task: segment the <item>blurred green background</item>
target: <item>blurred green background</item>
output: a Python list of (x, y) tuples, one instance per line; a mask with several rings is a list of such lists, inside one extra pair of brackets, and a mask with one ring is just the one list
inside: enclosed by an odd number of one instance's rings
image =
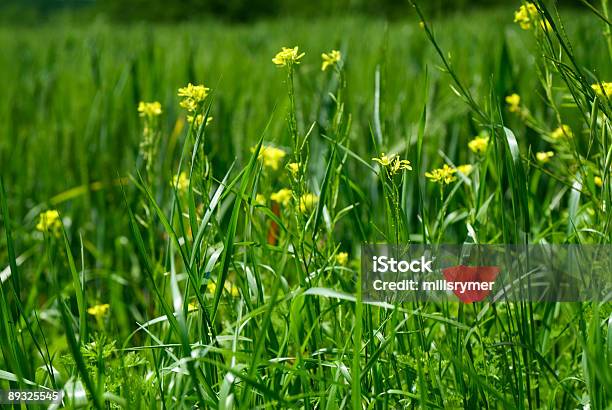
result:
[[(284, 118), (287, 108), (285, 74), (270, 62), (281, 46), (299, 46), (306, 54), (296, 74), (298, 125), (303, 132), (315, 123), (311, 138), (312, 162), (310, 172), (314, 182), (322, 179), (328, 145), (323, 136), (334, 106), (328, 94), (338, 87), (334, 77), (321, 72), (320, 53), (339, 48), (344, 56), (348, 86), (345, 105), (352, 116), (351, 148), (364, 159), (375, 153), (370, 133), (374, 117), (375, 76), (380, 73), (380, 111), (385, 150), (403, 151), (407, 137), (414, 135), (428, 88), (427, 144), (423, 155), (424, 167), (438, 166), (441, 151), (461, 164), (471, 160), (465, 144), (481, 129), (449, 86), (449, 76), (438, 69), (440, 61), (417, 23), (416, 14), (403, 2), (404, 18), (390, 19), (366, 15), (367, 2), (346, 2), (355, 15), (308, 17), (307, 5), (295, 2), (296, 15), (240, 23), (224, 21), (235, 17), (228, 11), (215, 11), (224, 18), (206, 18), (206, 9), (214, 4), (208, 1), (188, 7), (179, 2), (165, 2), (179, 10), (197, 10), (204, 18), (189, 21), (155, 22), (139, 20), (153, 17), (163, 6), (156, 0), (136, 8), (137, 2), (127, 2), (122, 16), (115, 0), (100, 2), (36, 2), (31, 0), (14, 9), (36, 20), (45, 14), (49, 20), (40, 24), (21, 24), (25, 18), (0, 26), (0, 78), (4, 80), (0, 102), (0, 173), (6, 182), (10, 204), (22, 238), (30, 234), (40, 211), (53, 207), (73, 216), (74, 226), (95, 234), (96, 247), (103, 250), (109, 240), (125, 234), (125, 206), (120, 188), (112, 182), (140, 169), (139, 144), (142, 137), (142, 122), (136, 110), (139, 101), (159, 101), (163, 106), (161, 143), (153, 181), (168, 196), (168, 178), (176, 171), (184, 130), (184, 114), (178, 105), (177, 89), (191, 81), (213, 88), (211, 116), (215, 117), (207, 132), (206, 152), (210, 155), (214, 176), (223, 175), (234, 160), (241, 165), (269, 122), (266, 140), (282, 147), (291, 146)], [(523, 95), (523, 104), (552, 125), (557, 121), (542, 103), (544, 91), (536, 73), (539, 68), (531, 53), (536, 50), (531, 34), (520, 29), (513, 19), (519, 0), (492, 7), (465, 10), (434, 18), (432, 24), (443, 49), (449, 51), (455, 70), (482, 104), (493, 90), (503, 108), (504, 96), (516, 91)], [(593, 19), (583, 7), (582, 12), (563, 11), (568, 36), (577, 44), (589, 44), (575, 49), (576, 58), (590, 71), (605, 79), (612, 75), (601, 29), (593, 29)], [(505, 121), (528, 140), (531, 132), (512, 114)], [(362, 181), (374, 203), (378, 200), (375, 174)], [(236, 1), (236, 14), (259, 9)], [(138, 19), (119, 23), (110, 16), (128, 18), (130, 9)], [(566, 121), (572, 125), (577, 113), (569, 108)], [(289, 13), (289, 3), (269, 13)], [(453, 10), (468, 6), (468, 2), (453, 2)], [(169, 11), (165, 18), (182, 18)], [(353, 164), (355, 175), (364, 170)], [(546, 149), (541, 143), (532, 149)]]
[[(27, 27), (0, 26), (0, 76), (4, 81), (0, 103), (0, 170), (6, 182), (12, 209), (25, 236), (31, 230), (40, 211), (55, 206), (75, 216), (74, 225), (97, 234), (100, 247), (105, 239), (124, 235), (125, 205), (119, 188), (83, 192), (73, 201), (60, 195), (96, 182), (108, 187), (118, 177), (126, 177), (139, 167), (138, 148), (143, 129), (136, 108), (139, 101), (159, 101), (163, 108), (161, 141), (155, 184), (167, 188), (169, 176), (175, 172), (180, 152), (184, 115), (178, 104), (177, 89), (188, 82), (203, 83), (213, 89), (212, 117), (206, 145), (216, 176), (223, 175), (234, 159), (241, 165), (270, 120), (266, 140), (285, 147), (291, 145), (284, 118), (287, 108), (285, 74), (270, 62), (281, 46), (297, 46), (306, 53), (296, 76), (299, 128), (305, 130), (315, 123), (311, 139), (313, 180), (321, 180), (327, 144), (322, 135), (334, 107), (328, 95), (337, 86), (333, 77), (321, 71), (321, 53), (337, 47), (345, 56), (348, 88), (346, 105), (352, 116), (351, 148), (365, 159), (375, 152), (370, 135), (373, 118), (376, 70), (381, 73), (381, 113), (385, 148), (401, 151), (407, 137), (414, 134), (423, 105), (426, 76), (429, 83), (428, 140), (424, 155), (424, 165), (431, 168), (440, 162), (439, 150), (460, 163), (470, 161), (466, 143), (481, 130), (450, 88), (449, 76), (437, 68), (441, 63), (413, 17), (389, 22), (364, 16), (321, 18), (285, 18), (238, 25), (209, 20), (199, 22), (114, 24), (103, 19), (87, 24), (44, 24)], [(528, 51), (535, 49), (531, 35), (513, 23), (513, 11), (518, 3), (491, 10), (477, 10), (434, 20), (433, 25), (442, 47), (450, 52), (455, 69), (481, 103), (485, 101), (492, 86), (502, 107), (504, 96), (516, 91), (523, 95), (523, 102), (535, 114), (556, 122), (541, 101), (544, 93), (535, 70), (539, 69)], [(599, 30), (592, 30), (592, 18), (586, 13), (572, 13), (567, 34), (579, 44), (591, 45), (574, 49), (578, 59), (604, 79), (610, 76), (606, 47)], [(519, 133), (530, 133), (512, 114), (506, 120)], [(377, 179), (373, 173), (367, 183), (375, 202)], [(569, 108), (567, 121), (571, 124), (577, 112)], [(364, 171), (354, 164), (357, 175)], [(469, 24), (477, 20), (488, 24)]]
[[(397, 19), (405, 17), (411, 13), (411, 7), (408, 0), (340, 0), (336, 1), (316, 0), (308, 1), (296, 0), (120, 0), (5, 0), (0, 5), (0, 19), (13, 23), (27, 23), (52, 17), (58, 13), (82, 18), (102, 15), (112, 20), (125, 21), (141, 20), (156, 21), (170, 21), (191, 20), (207, 17), (238, 22), (250, 21), (262, 18), (285, 17), (308, 17), (361, 14), (390, 19)], [(427, 12), (440, 15), (452, 12), (510, 5), (508, 0), (428, 0), (419, 2)], [(560, 0), (555, 3), (565, 6), (580, 6), (580, 0)]]

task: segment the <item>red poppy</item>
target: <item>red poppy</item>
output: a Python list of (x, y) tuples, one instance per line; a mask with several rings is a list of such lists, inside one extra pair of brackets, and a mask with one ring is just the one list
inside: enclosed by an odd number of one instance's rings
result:
[(460, 300), (465, 303), (469, 303), (481, 301), (487, 297), (491, 291), (492, 286), (489, 286), (491, 282), (494, 282), (500, 270), (498, 266), (471, 266), (459, 265), (442, 269), (443, 274), (447, 282), (453, 283), (453, 291)]

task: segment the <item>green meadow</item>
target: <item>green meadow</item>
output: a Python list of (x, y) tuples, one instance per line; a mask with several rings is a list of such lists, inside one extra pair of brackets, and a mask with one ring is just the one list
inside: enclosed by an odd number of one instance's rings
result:
[(514, 19), (521, 2), (430, 19), (414, 10), (409, 18), (392, 21), (363, 16), (266, 20), (242, 24), (205, 20), (180, 24), (59, 20), (32, 27), (6, 25), (0, 28), (0, 389), (62, 389), (65, 408), (376, 409), (420, 408), (513, 409), (612, 409), (612, 310), (609, 302), (409, 302), (391, 306), (365, 303), (361, 295), (360, 248), (363, 243), (465, 244), (611, 244), (612, 84), (612, 41), (607, 1), (558, 10), (538, 0)]

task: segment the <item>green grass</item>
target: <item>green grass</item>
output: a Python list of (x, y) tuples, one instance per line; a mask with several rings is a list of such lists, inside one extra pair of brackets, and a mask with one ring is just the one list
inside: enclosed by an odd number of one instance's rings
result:
[[(210, 21), (180, 25), (46, 25), (36, 28), (0, 27), (0, 94), (0, 173), (2, 177), (0, 255), (0, 389), (43, 386), (65, 390), (68, 408), (80, 406), (77, 392), (87, 392), (86, 406), (136, 408), (419, 408), (610, 408), (612, 389), (612, 317), (609, 303), (406, 303), (395, 306), (364, 304), (360, 289), (360, 244), (366, 242), (463, 243), (610, 243), (611, 105), (605, 98), (596, 98), (591, 83), (612, 81), (612, 66), (605, 22), (589, 10), (560, 10), (563, 28), (552, 9), (555, 25), (549, 33), (524, 31), (512, 22), (515, 6), (454, 16), (418, 26), (419, 19), (389, 23), (362, 17), (310, 21), (286, 20), (232, 26)], [(200, 111), (214, 119), (206, 128), (189, 127), (176, 90), (191, 81), (212, 88)], [(149, 168), (140, 148), (145, 120), (136, 111), (139, 101), (160, 101), (163, 112), (148, 128), (160, 139)], [(425, 172), (446, 165), (473, 164), (472, 172), (445, 186), (427, 180)], [(391, 177), (372, 160), (386, 151), (410, 160), (413, 169)], [(282, 46), (296, 46), (307, 53), (293, 70), (275, 67), (271, 60)], [(49, 209), (60, 211), (64, 228), (44, 234), (36, 229), (40, 213)], [(287, 152), (278, 170), (264, 166), (257, 154), (271, 144)], [(343, 52), (342, 70), (322, 72), (320, 54), (336, 48)], [(468, 142), (484, 132), (490, 136), (489, 149), (479, 156), (468, 149)], [(294, 192), (286, 204), (275, 204), (269, 196), (283, 187)], [(561, 124), (569, 124), (575, 136), (555, 140), (550, 134)], [(515, 92), (521, 95), (520, 113), (510, 112), (504, 98)], [(320, 200), (301, 212), (300, 197), (313, 191)], [(190, 182), (181, 190), (170, 181), (183, 170)], [(303, 165), (294, 177), (284, 166), (297, 158)], [(555, 151), (548, 163), (537, 162), (535, 152)], [(108, 312), (95, 317), (87, 309), (108, 303)], [(335, 259), (340, 252), (349, 253), (347, 265)]]

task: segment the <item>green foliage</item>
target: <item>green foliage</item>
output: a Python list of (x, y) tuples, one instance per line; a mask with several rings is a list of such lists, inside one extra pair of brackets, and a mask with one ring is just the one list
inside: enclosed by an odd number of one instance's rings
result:
[[(412, 303), (376, 305), (362, 301), (359, 256), (361, 242), (468, 243), (610, 243), (610, 105), (590, 84), (612, 80), (604, 20), (592, 13), (571, 13), (566, 25), (539, 3), (540, 16), (555, 24), (548, 32), (536, 23), (529, 32), (513, 24), (513, 9), (499, 9), (431, 21), (424, 15), (388, 23), (364, 18), (292, 19), (238, 26), (217, 22), (159, 25), (44, 26), (33, 28), (0, 27), (0, 78), (4, 79), (0, 104), (0, 218), (0, 389), (41, 385), (66, 391), (68, 407), (77, 407), (79, 391), (91, 407), (154, 408), (477, 408), (608, 408), (612, 389), (611, 303)], [(176, 90), (190, 82), (212, 88), (209, 94), (191, 108)], [(277, 68), (271, 61), (282, 45), (307, 53), (296, 64)], [(37, 231), (40, 213), (49, 209), (58, 209), (64, 230)], [(447, 164), (452, 171), (446, 184), (433, 183), (424, 174)], [(321, 53), (339, 49), (343, 59), (321, 72)], [(476, 135), (490, 137), (482, 150), (471, 151), (468, 144)], [(221, 3), (240, 19), (242, 3)], [(161, 102), (161, 113), (153, 106), (137, 111), (139, 102)], [(516, 107), (505, 102), (512, 92), (522, 96)], [(573, 138), (556, 131), (562, 123), (570, 126)], [(407, 162), (383, 162), (383, 152)], [(284, 200), (272, 198), (282, 189), (291, 190)], [(163, 17), (179, 18), (168, 4)], [(541, 162), (535, 152), (555, 152)], [(154, 135), (155, 149), (141, 141)], [(471, 165), (471, 171), (456, 172), (457, 165)]]
[[(83, 18), (88, 19), (95, 15), (101, 14), (115, 21), (162, 21), (169, 22), (189, 20), (207, 17), (228, 21), (239, 22), (251, 21), (263, 18), (288, 17), (321, 17), (353, 15), (362, 15), (397, 20), (411, 15), (412, 10), (408, 1), (386, 0), (371, 1), (363, 0), (310, 1), (294, 0), (6, 0), (0, 7), (0, 19), (12, 23), (41, 21), (58, 12), (73, 12), (77, 21)], [(486, 7), (496, 7), (506, 5), (505, 0), (429, 0), (421, 5), (431, 15), (443, 16), (455, 12), (463, 12)], [(565, 6), (576, 6), (576, 0), (559, 0), (558, 3)]]

